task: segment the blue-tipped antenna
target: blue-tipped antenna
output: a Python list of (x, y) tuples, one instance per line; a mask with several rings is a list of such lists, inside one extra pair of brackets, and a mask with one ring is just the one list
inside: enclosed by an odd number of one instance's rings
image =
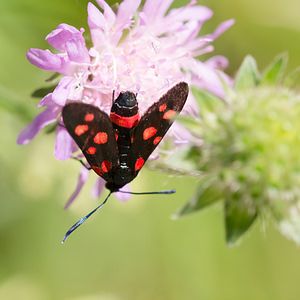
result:
[(176, 190), (174, 189), (172, 190), (159, 191), (153, 192), (134, 192), (124, 191), (120, 190), (116, 192), (122, 193), (136, 195), (141, 195), (158, 194), (172, 194), (176, 192)]
[[(105, 204), (110, 196), (111, 196), (112, 192), (110, 192), (102, 204), (101, 204), (92, 211), (87, 215), (81, 219), (70, 228), (65, 235), (62, 241), (62, 245), (73, 231), (74, 231), (83, 223), (93, 214)], [(122, 191), (118, 191), (116, 192), (131, 194), (136, 195), (140, 195), (159, 194), (172, 194), (176, 192), (176, 191), (174, 188), (173, 190), (169, 190), (154, 192), (141, 192), (141, 193)]]
[(71, 233), (75, 230), (84, 222), (94, 213), (99, 209), (105, 204), (112, 193), (111, 191), (109, 194), (103, 202), (102, 204), (97, 207), (87, 215), (83, 218), (81, 219), (68, 230), (64, 237), (62, 241), (62, 245), (63, 244)]

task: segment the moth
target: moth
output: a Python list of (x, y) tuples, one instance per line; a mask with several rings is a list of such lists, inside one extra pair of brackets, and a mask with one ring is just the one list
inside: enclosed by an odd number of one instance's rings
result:
[[(137, 99), (135, 94), (129, 91), (121, 92), (116, 100), (113, 99), (110, 116), (95, 106), (83, 103), (73, 102), (66, 104), (62, 111), (63, 121), (66, 129), (72, 137), (82, 152), (90, 166), (94, 171), (106, 181), (106, 187), (110, 192), (104, 202), (94, 210), (71, 227), (64, 237), (63, 241), (93, 213), (105, 204), (111, 193), (119, 191), (122, 187), (133, 180), (138, 174), (151, 154), (161, 141), (174, 121), (175, 117), (181, 112), (188, 96), (188, 85), (184, 82), (180, 82), (173, 87), (146, 111), (144, 115), (140, 117)], [(165, 191), (160, 193), (169, 193), (174, 191)]]

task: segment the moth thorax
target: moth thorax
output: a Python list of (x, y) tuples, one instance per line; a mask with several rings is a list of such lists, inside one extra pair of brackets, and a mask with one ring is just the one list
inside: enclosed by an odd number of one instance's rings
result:
[(138, 112), (138, 105), (136, 97), (137, 96), (133, 93), (128, 91), (126, 92), (121, 92), (118, 97), (114, 102), (111, 109), (111, 112), (116, 114), (122, 117), (130, 117), (136, 115)]
[(121, 132), (125, 130), (126, 132), (131, 129), (137, 125), (140, 119), (138, 105), (135, 94), (127, 91), (120, 94), (113, 104), (111, 110), (110, 118), (115, 129), (119, 130)]

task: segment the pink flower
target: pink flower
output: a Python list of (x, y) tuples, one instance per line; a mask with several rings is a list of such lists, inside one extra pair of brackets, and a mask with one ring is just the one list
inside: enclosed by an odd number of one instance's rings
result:
[[(221, 79), (230, 84), (230, 78), (222, 71), (228, 64), (226, 58), (218, 56), (203, 62), (194, 58), (200, 55), (214, 50), (210, 43), (233, 24), (233, 20), (226, 21), (219, 25), (213, 34), (202, 36), (198, 35), (203, 23), (212, 17), (212, 11), (206, 7), (197, 5), (193, 0), (186, 6), (167, 11), (174, 0), (147, 0), (139, 12), (140, 0), (124, 0), (120, 5), (116, 14), (104, 0), (96, 0), (103, 12), (91, 3), (88, 3), (88, 22), (93, 46), (88, 49), (83, 35), (84, 29), (79, 30), (67, 24), (61, 24), (45, 38), (51, 46), (58, 50), (54, 54), (48, 50), (30, 49), (27, 53), (27, 57), (30, 62), (41, 69), (57, 72), (62, 76), (53, 92), (44, 97), (38, 105), (48, 107), (31, 122), (20, 134), (17, 142), (22, 145), (28, 143), (42, 128), (59, 119), (62, 124), (60, 113), (67, 100), (74, 100), (92, 104), (109, 113), (113, 90), (117, 96), (119, 92), (128, 90), (138, 93), (138, 102), (142, 114), (170, 88), (179, 81), (185, 81), (191, 86), (206, 89), (220, 97), (224, 97), (225, 93)], [(65, 160), (71, 157), (78, 148), (64, 128), (58, 125), (54, 153), (56, 159)], [(177, 124), (169, 130), (168, 137), (174, 139), (176, 145), (188, 142), (192, 134), (181, 134), (187, 131)], [(197, 105), (191, 92), (182, 113), (196, 116), (198, 112)], [(82, 169), (79, 178), (77, 188), (68, 203), (72, 202), (79, 192), (88, 176)], [(102, 184), (100, 178), (95, 185), (94, 195), (99, 196)]]

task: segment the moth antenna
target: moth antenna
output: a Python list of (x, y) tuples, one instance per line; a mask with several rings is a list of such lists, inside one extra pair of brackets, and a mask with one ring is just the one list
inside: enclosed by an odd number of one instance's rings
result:
[(153, 192), (136, 192), (122, 191), (120, 190), (116, 192), (118, 192), (127, 194), (140, 195), (156, 194), (172, 194), (176, 192), (176, 190), (174, 189), (172, 190), (157, 191)]
[(111, 191), (103, 202), (102, 204), (101, 204), (88, 214), (83, 218), (81, 219), (70, 228), (65, 235), (62, 241), (62, 245), (64, 243), (70, 234), (74, 231), (84, 222), (93, 214), (105, 204), (112, 193)]

